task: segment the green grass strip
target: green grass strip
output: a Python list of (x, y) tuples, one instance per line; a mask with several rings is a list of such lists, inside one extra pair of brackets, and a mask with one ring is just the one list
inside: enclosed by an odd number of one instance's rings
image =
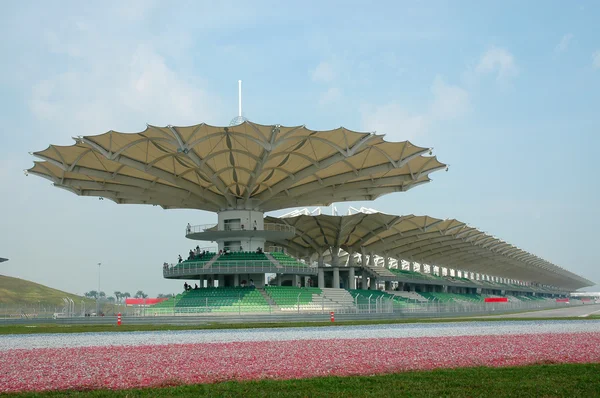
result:
[(518, 321), (568, 320), (589, 320), (600, 319), (600, 316), (590, 316), (583, 318), (577, 317), (555, 318), (461, 318), (427, 319), (405, 319), (371, 320), (341, 321), (331, 322), (327, 321), (317, 322), (288, 322), (266, 323), (211, 323), (192, 325), (129, 325), (125, 324), (120, 326), (114, 325), (81, 325), (43, 324), (9, 325), (0, 326), (0, 335), (15, 334), (65, 333), (108, 332), (162, 331), (189, 330), (241, 329), (270, 328), (309, 327), (368, 325), (406, 324), (423, 323), (472, 322), (480, 321), (491, 322)]
[(408, 372), (384, 375), (352, 377), (329, 377), (293, 380), (268, 380), (243, 382), (229, 381), (215, 384), (191, 385), (114, 391), (106, 390), (49, 392), (43, 393), (23, 393), (10, 395), (20, 397), (200, 397), (396, 397), (600, 397), (600, 364), (545, 364), (520, 367), (496, 368), (478, 367), (474, 368), (442, 369), (431, 371)]

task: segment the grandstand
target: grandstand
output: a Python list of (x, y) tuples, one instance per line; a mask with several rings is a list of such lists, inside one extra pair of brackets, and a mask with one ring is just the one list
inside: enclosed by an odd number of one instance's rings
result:
[(40, 159), (27, 172), (50, 180), (54, 185), (78, 195), (105, 198), (120, 204), (148, 204), (170, 209), (198, 209), (217, 213), (217, 223), (185, 226), (185, 237), (191, 240), (216, 242), (218, 248), (192, 252), (189, 259), (173, 264), (163, 263), (163, 278), (193, 281), (200, 286), (153, 307), (157, 313), (259, 313), (269, 311), (323, 311), (327, 308), (358, 308), (362, 305), (386, 305), (398, 309), (421, 303), (451, 303), (464, 305), (481, 302), (487, 296), (507, 297), (514, 301), (533, 300), (564, 296), (593, 282), (455, 219), (439, 219), (424, 215), (389, 215), (370, 210), (344, 216), (297, 212), (279, 218), (266, 216), (265, 212), (293, 207), (328, 205), (334, 202), (371, 200), (395, 192), (404, 192), (429, 182), (431, 173), (448, 168), (432, 156), (430, 148), (418, 147), (409, 142), (386, 142), (382, 135), (352, 131), (342, 127), (334, 130), (319, 131), (300, 126), (262, 125), (241, 119), (238, 124), (222, 127), (201, 124), (192, 126), (150, 126), (138, 133), (107, 132), (101, 135), (77, 137), (71, 146), (51, 146), (33, 155)]

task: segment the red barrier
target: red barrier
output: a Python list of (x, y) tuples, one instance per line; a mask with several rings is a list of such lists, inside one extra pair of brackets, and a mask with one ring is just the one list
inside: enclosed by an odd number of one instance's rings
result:
[(569, 298), (558, 298), (557, 297), (556, 302), (567, 302), (567, 303), (569, 302)]
[(335, 320), (334, 313), (332, 310), (330, 313), (330, 318), (331, 322), (334, 322)]
[(489, 302), (508, 302), (508, 298), (504, 297), (489, 297), (484, 299), (484, 302), (488, 303)]
[(121, 324), (121, 313), (118, 313), (117, 318), (117, 325), (120, 326)]
[(168, 298), (127, 298), (125, 303), (127, 304), (125, 305), (151, 305), (159, 303), (168, 300)]

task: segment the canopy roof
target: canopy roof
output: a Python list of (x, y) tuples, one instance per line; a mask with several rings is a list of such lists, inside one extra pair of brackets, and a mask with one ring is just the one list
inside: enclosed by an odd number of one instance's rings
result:
[(343, 216), (319, 215), (315, 216), (304, 215), (287, 218), (266, 217), (266, 222), (280, 222), (296, 227), (296, 236), (288, 241), (289, 246), (302, 251), (307, 250), (321, 252), (337, 247), (341, 248), (348, 252), (365, 252), (438, 266), (539, 283), (572, 289), (595, 285), (594, 283), (562, 268), (455, 219), (444, 220), (426, 216), (417, 216), (413, 215), (397, 216), (380, 213), (367, 214), (359, 213), (353, 215)]
[(302, 126), (261, 125), (246, 121), (236, 126), (219, 127), (202, 124), (185, 127), (168, 126), (164, 127), (149, 126), (140, 133), (123, 133), (112, 131), (96, 136), (77, 137), (73, 146), (51, 146), (33, 155), (40, 158), (28, 172), (48, 179), (58, 186), (79, 195), (104, 197), (119, 203), (153, 204), (168, 208), (193, 208), (211, 211), (238, 208), (268, 211), (297, 206), (322, 205), (343, 201), (373, 200), (384, 194), (406, 190), (430, 181), (428, 174), (447, 167), (433, 156), (424, 156), (432, 150), (415, 146), (409, 142), (386, 142), (381, 135), (351, 131), (342, 127), (327, 131), (315, 131)]

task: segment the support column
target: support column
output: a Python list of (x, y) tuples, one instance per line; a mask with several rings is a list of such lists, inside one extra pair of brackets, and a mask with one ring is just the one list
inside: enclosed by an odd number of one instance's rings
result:
[(298, 287), (298, 285), (300, 282), (300, 276), (298, 275), (294, 275), (293, 278), (293, 285), (294, 287)]
[(354, 256), (354, 252), (353, 248), (349, 248), (348, 257), (347, 265), (350, 267), (355, 265)]
[(240, 285), (239, 276), (240, 275), (236, 274), (234, 276), (234, 286), (237, 287)]
[(339, 247), (332, 247), (334, 248), (330, 248), (330, 251), (332, 260), (331, 265), (335, 267), (339, 266)]
[(363, 270), (362, 275), (361, 289), (366, 290), (368, 290), (368, 277), (366, 273)]
[(283, 274), (279, 274), (277, 277), (277, 286), (282, 286), (282, 280), (284, 275)]
[(374, 266), (375, 266), (375, 261), (373, 252), (370, 252), (369, 255), (369, 265)]
[(389, 258), (387, 254), (388, 253), (384, 253), (384, 267), (387, 269), (389, 269)]
[(333, 270), (333, 282), (332, 287), (338, 289), (340, 288), (340, 278), (339, 269), (338, 267), (334, 267)]
[(348, 283), (349, 289), (356, 289), (355, 271), (354, 267), (350, 267), (349, 270), (349, 285)]
[(409, 263), (409, 271), (414, 272), (415, 270), (415, 262), (411, 261)]
[(370, 290), (377, 290), (378, 282), (379, 281), (375, 278), (371, 278), (371, 283)]
[(367, 258), (366, 249), (363, 247), (361, 247), (361, 265), (364, 266), (367, 264)]
[(318, 271), (318, 287), (321, 288), (325, 288), (325, 283), (324, 272), (323, 268), (319, 268)]

